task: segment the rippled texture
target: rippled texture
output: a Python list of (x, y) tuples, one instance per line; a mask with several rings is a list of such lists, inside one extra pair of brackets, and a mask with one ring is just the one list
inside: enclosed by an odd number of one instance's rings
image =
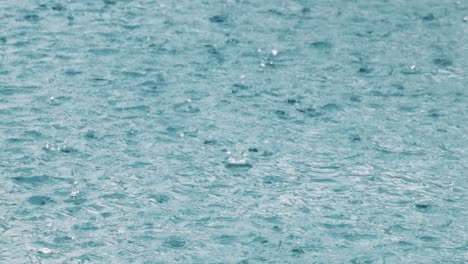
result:
[(0, 263), (424, 263), (462, 263), (468, 260), (467, 224), (468, 120), (467, 86), (468, 58), (468, 3), (464, 1), (385, 1), (229, 0), (225, 1), (79, 0), (0, 1), (0, 184)]

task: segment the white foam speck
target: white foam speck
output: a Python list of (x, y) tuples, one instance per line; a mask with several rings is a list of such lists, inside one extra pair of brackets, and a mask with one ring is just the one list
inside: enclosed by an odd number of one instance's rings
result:
[(48, 248), (44, 247), (44, 248), (39, 249), (39, 252), (44, 254), (48, 254), (52, 253), (52, 250)]
[(256, 51), (261, 52), (262, 52), (262, 49), (260, 48)]
[(415, 70), (416, 69), (416, 65), (414, 63), (410, 68), (411, 70)]
[(271, 53), (274, 57), (275, 56), (278, 54), (278, 50), (274, 49), (271, 51)]

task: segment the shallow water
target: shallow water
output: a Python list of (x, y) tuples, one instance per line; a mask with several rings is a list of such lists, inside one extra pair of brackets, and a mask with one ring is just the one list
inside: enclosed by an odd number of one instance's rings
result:
[(0, 185), (0, 263), (450, 263), (468, 262), (468, 205), (468, 103), (467, 99), (468, 43), (468, 1), (299, 1), (241, 1), (72, 0), (66, 1), (0, 1)]

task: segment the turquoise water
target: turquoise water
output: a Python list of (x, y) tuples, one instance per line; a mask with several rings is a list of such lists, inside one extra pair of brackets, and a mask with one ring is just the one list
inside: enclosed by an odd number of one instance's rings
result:
[(224, 1), (80, 0), (0, 1), (0, 263), (468, 263), (468, 178), (468, 1), (386, 1), (228, 0)]

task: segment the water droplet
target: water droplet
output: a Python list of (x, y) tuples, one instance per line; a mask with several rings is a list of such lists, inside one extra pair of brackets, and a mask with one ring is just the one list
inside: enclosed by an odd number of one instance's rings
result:
[(70, 195), (72, 198), (76, 198), (80, 192), (79, 190), (75, 190), (71, 192)]

